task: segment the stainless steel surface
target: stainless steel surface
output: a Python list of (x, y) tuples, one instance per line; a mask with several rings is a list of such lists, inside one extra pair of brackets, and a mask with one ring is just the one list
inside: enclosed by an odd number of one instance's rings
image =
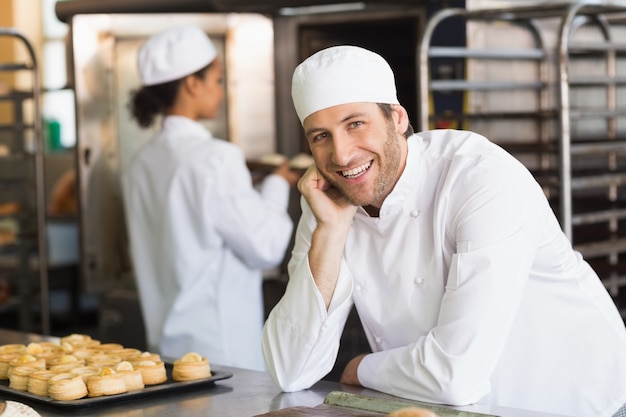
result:
[[(398, 398), (370, 390), (344, 385), (335, 382), (321, 381), (310, 389), (292, 393), (282, 393), (273, 383), (267, 373), (226, 367), (218, 368), (234, 373), (232, 378), (216, 382), (215, 386), (194, 391), (164, 395), (160, 398), (154, 398), (125, 402), (98, 407), (87, 408), (77, 413), (46, 407), (33, 407), (44, 417), (53, 417), (73, 415), (100, 417), (191, 417), (209, 416), (230, 417), (249, 417), (280, 409), (298, 406), (314, 407), (322, 405), (327, 395), (333, 391), (342, 391), (369, 397), (398, 400)], [(473, 405), (465, 407), (451, 407), (457, 410), (462, 410), (505, 417), (559, 417), (555, 415), (508, 408)], [(58, 341), (58, 338), (0, 329), (0, 344), (39, 342), (49, 340)], [(347, 414), (359, 415), (360, 411), (356, 409), (345, 409)], [(0, 399), (4, 399), (1, 392)]]

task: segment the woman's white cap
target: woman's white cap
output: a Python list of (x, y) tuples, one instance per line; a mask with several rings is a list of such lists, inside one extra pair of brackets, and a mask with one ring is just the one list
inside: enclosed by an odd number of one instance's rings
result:
[(296, 67), (292, 79), (292, 97), (296, 111), (301, 122), (314, 112), (337, 105), (358, 102), (367, 102), (393, 104), (399, 104), (396, 93), (395, 78), (392, 70), (388, 63), (379, 55), (371, 51), (355, 46), (336, 46), (319, 51), (308, 58)]
[(190, 26), (179, 26), (168, 29), (149, 38), (142, 46), (139, 51), (138, 58), (139, 73), (142, 85), (147, 86), (160, 84), (182, 78), (203, 68), (213, 61), (217, 55), (216, 49), (207, 34), (198, 27)]

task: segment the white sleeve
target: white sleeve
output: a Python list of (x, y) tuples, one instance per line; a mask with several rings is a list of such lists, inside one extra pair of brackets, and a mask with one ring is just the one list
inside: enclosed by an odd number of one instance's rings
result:
[(330, 372), (336, 360), (341, 335), (352, 305), (352, 278), (346, 264), (342, 261), (338, 282), (328, 312), (311, 274), (308, 261), (308, 252), (314, 220), (308, 206), (303, 202), (303, 213), (297, 229), (295, 246), (289, 265), (289, 281), (284, 295), (271, 312), (264, 326), (262, 347), (268, 372), (274, 381), (283, 391), (292, 392), (308, 388)]
[(209, 186), (217, 188), (217, 197), (219, 201), (206, 201), (205, 205), (216, 213), (215, 218), (220, 220), (215, 222), (215, 226), (229, 248), (251, 268), (262, 268), (273, 267), (282, 261), (291, 238), (293, 229), (293, 223), (287, 209), (290, 190), (288, 181), (276, 175), (268, 176), (258, 192), (253, 186), (250, 173), (246, 167), (243, 155), (240, 150), (231, 150), (231, 153), (224, 153), (222, 163), (227, 167), (218, 188), (213, 183)]

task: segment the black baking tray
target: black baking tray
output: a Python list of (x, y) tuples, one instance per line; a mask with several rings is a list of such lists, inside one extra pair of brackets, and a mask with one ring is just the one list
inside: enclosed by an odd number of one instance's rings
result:
[(13, 389), (8, 387), (9, 381), (5, 380), (0, 381), (0, 397), (8, 397), (32, 405), (42, 405), (55, 408), (72, 409), (77, 409), (95, 406), (105, 405), (109, 403), (138, 399), (162, 395), (177, 392), (185, 392), (213, 386), (216, 381), (227, 379), (234, 375), (230, 372), (224, 371), (217, 369), (211, 369), (212, 376), (208, 378), (192, 381), (174, 381), (171, 376), (173, 365), (169, 363), (165, 363), (167, 376), (167, 380), (163, 383), (154, 385), (149, 385), (142, 389), (130, 392), (112, 395), (95, 397), (86, 397), (75, 400), (56, 400), (46, 396), (42, 396), (23, 391)]

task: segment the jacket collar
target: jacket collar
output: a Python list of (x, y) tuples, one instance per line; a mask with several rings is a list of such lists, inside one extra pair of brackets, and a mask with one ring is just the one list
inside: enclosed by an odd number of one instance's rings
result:
[(165, 117), (163, 120), (163, 126), (162, 130), (165, 134), (172, 135), (180, 135), (183, 131), (185, 136), (200, 136), (209, 139), (213, 137), (210, 131), (200, 123), (186, 117), (171, 115)]

